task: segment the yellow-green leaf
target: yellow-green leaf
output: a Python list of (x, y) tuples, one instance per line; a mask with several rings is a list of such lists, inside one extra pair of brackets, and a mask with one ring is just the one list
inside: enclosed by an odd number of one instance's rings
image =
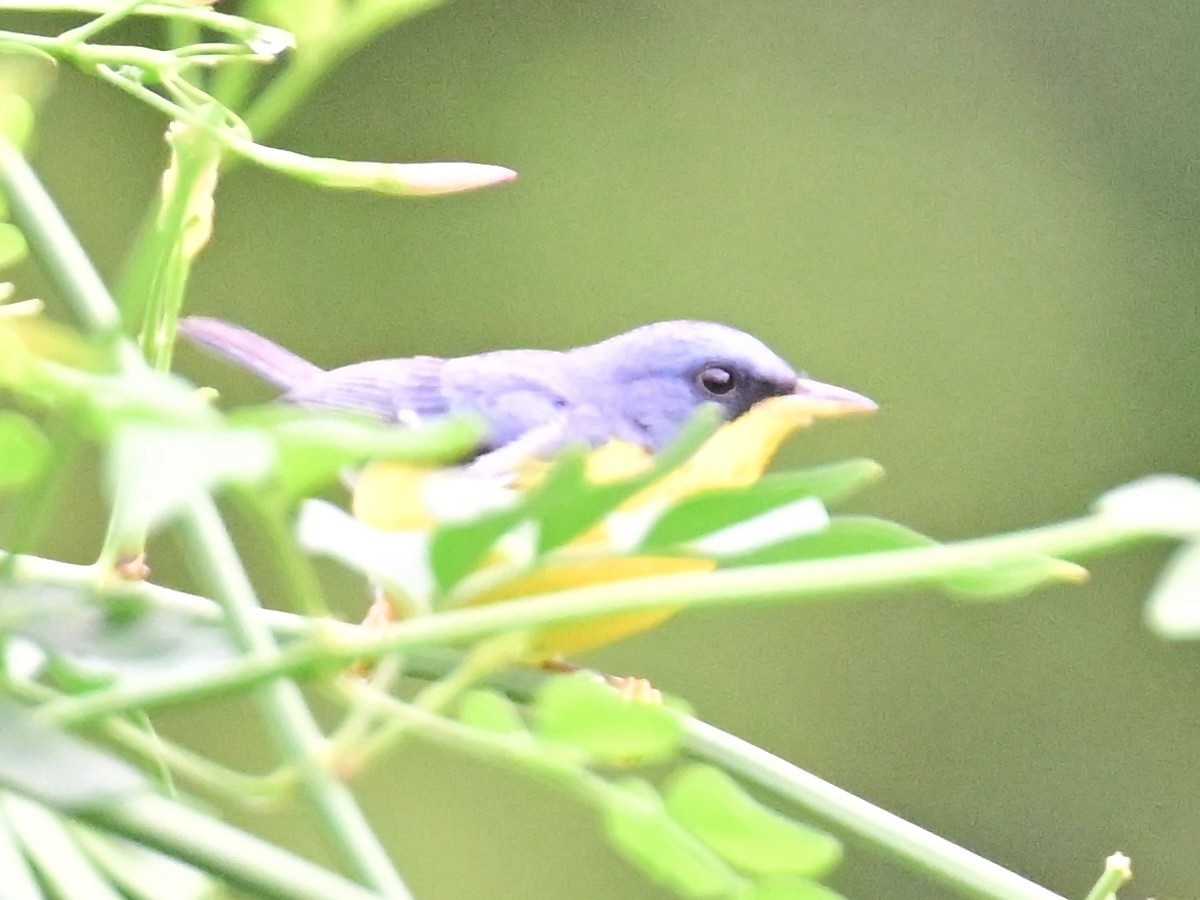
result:
[(632, 779), (620, 783), (619, 790), (610, 795), (605, 811), (606, 832), (614, 847), (644, 872), (684, 897), (704, 898), (736, 896), (748, 885), (726, 863), (667, 814), (657, 793), (652, 786), (640, 780)]
[(44, 469), (51, 453), (50, 443), (34, 423), (24, 416), (13, 412), (0, 411), (0, 491), (22, 487), (37, 478)]
[(682, 736), (682, 726), (677, 716), (661, 705), (631, 700), (621, 696), (613, 688), (586, 675), (550, 679), (535, 700), (535, 732), (542, 738), (582, 749), (597, 760), (616, 764), (666, 758), (676, 753)]
[(819, 877), (831, 870), (841, 859), (841, 845), (833, 837), (809, 826), (794, 821), (761, 805), (721, 770), (706, 765), (692, 765), (682, 769), (672, 777), (664, 791), (666, 809), (672, 817), (705, 844), (737, 868), (758, 874), (785, 874)]

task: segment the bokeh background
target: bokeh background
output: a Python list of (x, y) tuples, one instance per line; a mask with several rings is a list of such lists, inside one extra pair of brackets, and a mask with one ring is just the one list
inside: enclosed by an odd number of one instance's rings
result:
[[(813, 375), (870, 393), (883, 407), (875, 418), (824, 425), (791, 444), (781, 467), (866, 455), (886, 466), (888, 480), (849, 505), (951, 539), (1073, 516), (1107, 488), (1159, 470), (1199, 475), (1200, 252), (1200, 7), (1193, 3), (1044, 2), (801, 4), (785, 0), (662, 0), (640, 3), (457, 0), (392, 33), (343, 66), (272, 143), (319, 155), (388, 160), (462, 158), (513, 166), (518, 182), (471, 196), (415, 201), (322, 191), (243, 167), (221, 184), (215, 239), (196, 269), (189, 311), (238, 320), (328, 365), (387, 355), (456, 354), (509, 346), (567, 347), (670, 316), (725, 320), (758, 334)], [(605, 670), (643, 675), (692, 702), (702, 717), (1060, 892), (1081, 897), (1114, 849), (1132, 854), (1137, 878), (1129, 896), (1200, 897), (1200, 645), (1163, 643), (1141, 625), (1143, 600), (1167, 552), (1152, 547), (1095, 562), (1092, 582), (1003, 603), (965, 603), (924, 592), (690, 614), (587, 659)], [(666, 896), (610, 852), (589, 816), (535, 783), (412, 744), (364, 779), (362, 797), (420, 897), (647, 898)], [(104, 272), (114, 277), (163, 166), (162, 121), (127, 98), (65, 70), (44, 110), (35, 162)], [(203, 706), (165, 716), (162, 727), (240, 765), (267, 764), (251, 706)], [(939, 889), (854, 845), (834, 884), (858, 898), (941, 898)], [(235, 404), (271, 396), (248, 378), (185, 351), (179, 365)], [(300, 809), (242, 820), (319, 857), (325, 850)], [(61, 551), (89, 556), (100, 538), (99, 512), (84, 486), (76, 513), (60, 530)]]

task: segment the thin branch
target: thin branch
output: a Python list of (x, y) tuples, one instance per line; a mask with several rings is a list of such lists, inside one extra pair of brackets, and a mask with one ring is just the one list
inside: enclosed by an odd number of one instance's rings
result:
[(1058, 895), (966, 849), (921, 828), (728, 733), (694, 719), (685, 719), (687, 750), (789, 800), (848, 833), (854, 834), (900, 863), (946, 885), (964, 896), (1002, 900), (1064, 900)]
[(260, 895), (317, 900), (377, 900), (386, 894), (367, 890), (332, 872), (236, 828), (155, 794), (148, 793), (101, 806), (82, 815), (82, 820), (103, 831), (121, 835), (195, 865)]
[[(353, 624), (316, 620), (305, 626), (303, 617), (255, 612), (253, 619), (262, 630), (278, 627), (298, 635), (306, 631), (311, 639), (279, 654), (270, 653), (216, 664), (198, 672), (182, 672), (147, 683), (116, 686), (57, 701), (42, 712), (56, 723), (76, 725), (100, 715), (207, 697), (236, 685), (253, 686), (261, 680), (297, 674), (318, 664), (331, 667), (405, 651), (468, 643), (501, 632), (519, 632), (566, 622), (665, 606), (692, 608), (782, 601), (817, 601), (840, 595), (935, 583), (948, 576), (1036, 553), (1076, 556), (1159, 535), (1122, 528), (1100, 514), (1031, 530), (931, 547), (804, 562), (655, 577), (595, 585), (418, 617), (380, 629), (365, 629)], [(131, 585), (132, 589), (209, 620), (220, 620), (216, 607), (202, 599), (147, 585)], [(16, 572), (71, 574), (61, 565), (23, 558), (16, 563)]]

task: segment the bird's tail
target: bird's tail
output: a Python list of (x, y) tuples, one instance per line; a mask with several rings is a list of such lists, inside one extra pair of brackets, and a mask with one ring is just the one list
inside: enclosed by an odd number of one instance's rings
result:
[(324, 370), (272, 341), (242, 327), (214, 318), (192, 316), (179, 321), (179, 331), (192, 342), (253, 372), (283, 389), (288, 390), (321, 374)]

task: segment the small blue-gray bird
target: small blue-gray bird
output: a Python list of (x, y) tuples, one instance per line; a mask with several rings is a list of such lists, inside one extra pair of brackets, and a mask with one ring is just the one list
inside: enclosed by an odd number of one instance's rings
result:
[(700, 405), (715, 403), (726, 420), (736, 419), (761, 400), (790, 394), (840, 412), (869, 411), (876, 405), (862, 394), (806, 378), (756, 338), (731, 327), (710, 322), (683, 320), (650, 324), (600, 342), (570, 350), (506, 350), (448, 359), (427, 356), (369, 361), (324, 370), (271, 341), (244, 328), (213, 318), (193, 317), (182, 320), (180, 330), (190, 340), (250, 370), (285, 390), (282, 400), (310, 408), (357, 411), (397, 425), (463, 413), (480, 415), (489, 427), (481, 453), (495, 450), (537, 431), (556, 430), (558, 443), (581, 442), (596, 447), (613, 438), (655, 452), (668, 445)]

